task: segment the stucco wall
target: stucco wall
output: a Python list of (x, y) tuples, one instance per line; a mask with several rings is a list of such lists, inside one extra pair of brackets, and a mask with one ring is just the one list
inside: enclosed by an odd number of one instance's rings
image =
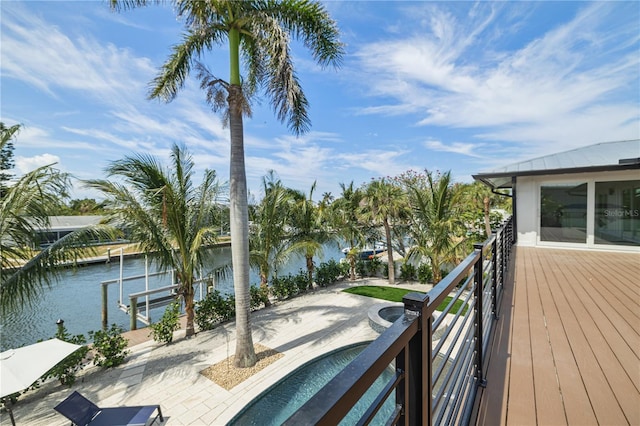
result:
[[(540, 176), (518, 176), (516, 186), (517, 236), (517, 244), (523, 246), (548, 246), (584, 248), (596, 248), (606, 250), (640, 251), (640, 246), (619, 246), (598, 244), (594, 244), (594, 223), (595, 199), (595, 182), (635, 180), (640, 179), (640, 173), (637, 169), (632, 171), (571, 174)], [(540, 241), (539, 235), (540, 213), (540, 187), (545, 184), (570, 183), (582, 183), (586, 182), (588, 186), (587, 197), (587, 240), (586, 244)]]

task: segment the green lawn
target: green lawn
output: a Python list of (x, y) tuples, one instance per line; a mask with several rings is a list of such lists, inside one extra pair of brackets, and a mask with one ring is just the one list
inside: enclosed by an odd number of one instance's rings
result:
[[(404, 295), (414, 291), (396, 287), (378, 286), (358, 286), (345, 289), (343, 291), (351, 294), (355, 294), (395, 302), (402, 302)], [(443, 311), (450, 302), (452, 298), (448, 295), (443, 302), (435, 309), (438, 311)], [(455, 313), (463, 303), (461, 300), (457, 300), (449, 312)], [(462, 313), (463, 316), (467, 311), (468, 307), (465, 306)], [(417, 292), (423, 294), (423, 292)]]

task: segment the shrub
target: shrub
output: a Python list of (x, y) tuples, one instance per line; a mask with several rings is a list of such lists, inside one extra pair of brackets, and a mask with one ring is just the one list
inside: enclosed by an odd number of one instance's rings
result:
[(433, 273), (432, 269), (430, 265), (426, 263), (423, 263), (418, 266), (417, 271), (417, 277), (419, 282), (423, 284), (430, 282), (433, 280)]
[(403, 280), (412, 281), (410, 280), (415, 280), (416, 276), (416, 269), (414, 265), (410, 263), (406, 262), (405, 262), (401, 265), (400, 270), (400, 278)]
[(338, 264), (339, 270), (339, 275), (343, 277), (348, 277), (350, 274), (350, 263), (347, 261), (343, 262), (339, 262)]
[(361, 259), (357, 260), (355, 266), (355, 270), (356, 274), (361, 276), (365, 276), (367, 270), (367, 266), (364, 260), (359, 260)]
[[(299, 288), (297, 284), (296, 279), (293, 275), (289, 274), (289, 275), (282, 277), (276, 277), (272, 278), (271, 284), (271, 288), (272, 292), (279, 300), (283, 300), (291, 297), (295, 295), (299, 292)], [(305, 279), (305, 286), (306, 284), (306, 277)]]
[(324, 287), (333, 283), (343, 274), (343, 265), (346, 265), (346, 272), (348, 275), (348, 263), (341, 264), (332, 259), (327, 262), (322, 262), (316, 269), (316, 275), (315, 279), (318, 286)]
[(200, 330), (212, 330), (218, 323), (230, 320), (235, 316), (235, 299), (233, 295), (226, 297), (222, 296), (218, 290), (215, 290), (210, 293), (202, 300), (196, 303), (195, 310), (195, 321)]
[(173, 332), (179, 329), (180, 302), (176, 301), (169, 304), (159, 322), (151, 324), (150, 327), (152, 331), (151, 334), (154, 340), (158, 342), (171, 343), (173, 339)]
[(83, 346), (62, 360), (40, 378), (43, 381), (51, 377), (56, 377), (62, 385), (72, 386), (75, 382), (76, 378), (76, 374), (85, 364), (85, 358), (89, 350), (85, 336), (81, 334), (73, 336), (68, 333), (63, 324), (59, 329), (54, 337), (67, 342)]
[(283, 300), (289, 297), (290, 291), (287, 287), (288, 282), (285, 277), (273, 277), (271, 280), (271, 286), (270, 288), (273, 295), (279, 300)]
[(292, 277), (295, 284), (297, 288), (297, 293), (302, 293), (306, 291), (309, 287), (309, 282), (308, 275), (305, 271), (301, 270), (300, 270), (298, 274)]
[(368, 275), (372, 277), (377, 275), (382, 265), (382, 261), (377, 257), (372, 257), (368, 262)]
[(269, 300), (268, 297), (268, 292), (258, 286), (251, 285), (250, 290), (250, 309), (253, 311), (257, 310), (264, 306), (266, 306)]
[(96, 353), (93, 363), (96, 365), (107, 368), (114, 367), (122, 364), (129, 353), (126, 349), (129, 341), (121, 334), (125, 331), (116, 324), (112, 324), (111, 328), (107, 330), (101, 330), (94, 332), (89, 332), (89, 337), (93, 339), (93, 347)]

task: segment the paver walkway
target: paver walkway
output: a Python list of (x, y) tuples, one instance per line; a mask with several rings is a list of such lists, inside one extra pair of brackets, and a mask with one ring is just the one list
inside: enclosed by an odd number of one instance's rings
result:
[[(363, 279), (353, 283), (345, 282), (292, 299), (253, 313), (252, 318), (254, 343), (259, 343), (283, 353), (283, 357), (229, 391), (201, 375), (200, 371), (235, 354), (235, 323), (229, 323), (210, 331), (200, 333), (189, 339), (179, 338), (169, 346), (150, 341), (145, 341), (134, 346), (126, 364), (111, 370), (104, 370), (92, 367), (83, 372), (71, 389), (54, 382), (46, 383), (41, 389), (22, 396), (14, 408), (17, 425), (68, 425), (68, 421), (53, 410), (54, 406), (68, 396), (73, 390), (77, 390), (100, 406), (160, 404), (165, 418), (164, 424), (177, 425), (224, 425), (249, 402), (270, 386), (298, 367), (322, 354), (346, 345), (375, 339), (378, 335), (368, 324), (367, 309), (380, 300), (344, 293), (340, 290), (353, 285), (386, 285), (385, 279)], [(146, 339), (146, 330), (131, 333), (131, 339)], [(415, 284), (403, 286), (425, 292), (429, 287)], [(10, 424), (8, 416), (4, 412), (0, 418), (0, 424)]]

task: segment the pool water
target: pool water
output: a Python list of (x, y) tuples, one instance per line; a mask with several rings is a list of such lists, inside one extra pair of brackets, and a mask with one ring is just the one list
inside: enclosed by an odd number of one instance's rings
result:
[[(229, 422), (229, 425), (280, 425), (287, 419), (353, 360), (367, 347), (369, 343), (362, 343), (345, 347), (319, 357), (298, 368), (257, 397)], [(390, 381), (394, 373), (393, 368), (389, 367), (376, 381), (343, 420), (340, 424), (349, 425), (356, 423), (388, 381)], [(396, 395), (392, 393), (371, 424), (383, 424), (393, 411)]]

